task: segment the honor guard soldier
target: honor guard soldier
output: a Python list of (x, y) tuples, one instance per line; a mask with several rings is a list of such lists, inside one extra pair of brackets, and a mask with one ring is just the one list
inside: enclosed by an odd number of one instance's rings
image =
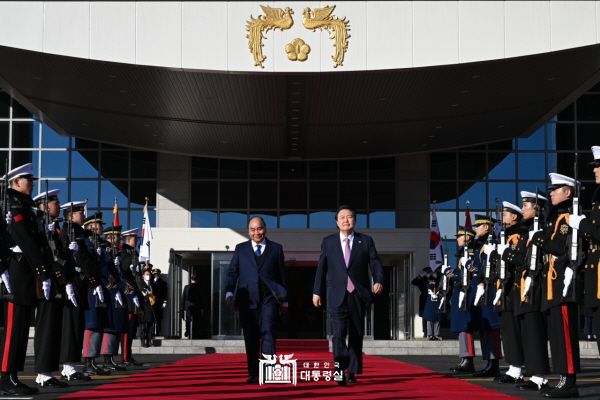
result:
[[(84, 313), (84, 330), (82, 354), (85, 365), (84, 375), (109, 375), (110, 371), (106, 370), (95, 363), (95, 357), (99, 354), (103, 330), (107, 323), (106, 300), (108, 293), (104, 285), (99, 256), (101, 252), (98, 225), (101, 233), (102, 221), (97, 214), (85, 219), (83, 218), (83, 206), (79, 211), (79, 207), (75, 204), (73, 219), (67, 219), (63, 228), (63, 234), (68, 236), (62, 240), (67, 243), (76, 241), (77, 249), (73, 251), (74, 257), (85, 276), (85, 289), (86, 307)], [(69, 203), (62, 207), (68, 214)], [(89, 230), (82, 228), (86, 226)]]
[[(521, 339), (525, 369), (530, 376), (529, 380), (520, 383), (516, 386), (521, 390), (547, 390), (549, 381), (543, 376), (549, 374), (549, 366), (546, 324), (544, 316), (540, 310), (542, 286), (543, 282), (541, 276), (543, 265), (542, 252), (528, 240), (525, 259), (521, 266), (517, 268), (517, 278), (520, 282), (519, 287), (520, 301), (514, 304), (514, 315), (519, 319), (521, 328)], [(524, 229), (528, 231), (528, 236), (543, 226), (543, 217), (547, 199), (539, 194), (526, 191), (521, 191), (523, 220), (522, 225)]]
[(523, 274), (521, 271), (526, 257), (526, 246), (528, 239), (528, 229), (522, 226), (521, 221), (523, 216), (521, 208), (504, 200), (502, 212), (502, 223), (505, 229), (504, 235), (507, 239), (507, 245), (498, 245), (494, 256), (502, 259), (495, 262), (498, 274), (498, 267), (503, 261), (505, 265), (504, 278), (499, 280), (502, 284), (495, 297), (495, 303), (501, 302), (502, 343), (506, 362), (510, 365), (509, 371), (495, 379), (500, 383), (514, 384), (523, 382), (521, 367), (524, 363), (523, 348), (521, 340), (521, 329), (520, 320), (516, 317), (514, 312), (520, 301), (520, 285)]
[(549, 213), (544, 229), (534, 234), (531, 239), (532, 243), (544, 252), (544, 267), (542, 275), (542, 303), (541, 308), (546, 314), (548, 322), (548, 333), (554, 373), (560, 374), (560, 381), (555, 387), (544, 391), (544, 396), (552, 398), (578, 397), (578, 390), (576, 384), (576, 374), (580, 369), (580, 362), (578, 332), (578, 306), (574, 299), (569, 296), (575, 273), (571, 265), (570, 248), (571, 229), (568, 223), (572, 211), (575, 186), (579, 183), (574, 179), (557, 173), (549, 173), (551, 184), (549, 189), (552, 207)]
[(51, 272), (53, 289), (50, 300), (43, 299), (38, 302), (36, 314), (36, 321), (34, 342), (35, 356), (35, 365), (34, 369), (38, 374), (35, 382), (42, 387), (64, 387), (69, 385), (54, 378), (52, 372), (58, 370), (60, 357), (60, 347), (62, 332), (62, 321), (63, 299), (67, 299), (65, 289), (67, 284), (65, 268), (66, 258), (61, 245), (56, 228), (60, 210), (60, 205), (58, 197), (59, 190), (56, 189), (41, 193), (33, 198), (38, 211), (37, 218), (38, 232), (43, 232), (47, 242), (46, 250), (50, 252), (49, 263)]
[(475, 215), (475, 221), (473, 225), (476, 234), (473, 244), (473, 264), (471, 268), (471, 278), (469, 294), (467, 298), (469, 309), (471, 313), (471, 332), (478, 329), (480, 337), (482, 358), (488, 362), (483, 369), (475, 373), (473, 377), (495, 377), (499, 375), (499, 361), (502, 357), (502, 353), (499, 332), (501, 324), (499, 316), (495, 310), (493, 303), (495, 296), (495, 285), (489, 283), (486, 290), (486, 272), (487, 260), (493, 249), (491, 245), (485, 245), (495, 220), (485, 215)]
[(590, 217), (570, 215), (569, 221), (569, 225), (583, 234), (588, 243), (588, 249), (583, 267), (584, 281), (584, 306), (587, 312), (591, 314), (594, 323), (593, 328), (593, 333), (596, 337), (599, 353), (600, 351), (600, 146), (592, 146), (592, 151), (594, 159), (591, 163), (597, 187), (593, 193)]
[(10, 395), (31, 395), (39, 391), (22, 383), (17, 376), (17, 372), (23, 371), (29, 333), (29, 324), (32, 310), (40, 299), (50, 300), (52, 291), (51, 271), (43, 251), (45, 238), (38, 231), (36, 221), (35, 205), (31, 196), (34, 184), (32, 165), (29, 163), (9, 171), (3, 179), (11, 185), (6, 192), (8, 208), (6, 220), (11, 248), (14, 255), (10, 257), (7, 268), (2, 274), (2, 279), (11, 298), (7, 302), (5, 325), (1, 346), (3, 355), (2, 359), (0, 383), (0, 393)]
[(120, 256), (120, 268), (121, 278), (127, 285), (126, 293), (127, 303), (128, 322), (127, 332), (123, 333), (121, 339), (121, 351), (124, 365), (142, 365), (132, 357), (132, 343), (137, 331), (139, 325), (138, 314), (141, 310), (140, 298), (142, 297), (138, 287), (136, 277), (141, 275), (140, 266), (138, 259), (138, 253), (136, 249), (138, 236), (137, 228), (122, 232), (121, 236), (124, 242), (121, 247)]
[(473, 251), (469, 246), (472, 242), (475, 234), (472, 230), (459, 226), (456, 235), (458, 263), (455, 268), (448, 266), (442, 266), (442, 273), (446, 274), (452, 288), (452, 292), (450, 301), (451, 305), (450, 326), (452, 332), (458, 334), (460, 360), (458, 365), (451, 370), (455, 373), (474, 373), (474, 368), (473, 359), (475, 355), (473, 338), (468, 328), (471, 320), (471, 316), (466, 306), (466, 299), (469, 286), (468, 281), (469, 274), (467, 268), (472, 261)]

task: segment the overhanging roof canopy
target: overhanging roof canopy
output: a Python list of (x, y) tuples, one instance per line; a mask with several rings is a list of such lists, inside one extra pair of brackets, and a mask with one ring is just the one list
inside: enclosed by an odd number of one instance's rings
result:
[(14, 96), (38, 113), (41, 119), (59, 132), (81, 138), (143, 149), (199, 156), (275, 159), (298, 158), (348, 158), (432, 151), (494, 141), (529, 134), (600, 78), (600, 44), (574, 49), (515, 58), (464, 64), (396, 70), (321, 73), (239, 73), (173, 69), (97, 61), (41, 53), (0, 46), (0, 83)]

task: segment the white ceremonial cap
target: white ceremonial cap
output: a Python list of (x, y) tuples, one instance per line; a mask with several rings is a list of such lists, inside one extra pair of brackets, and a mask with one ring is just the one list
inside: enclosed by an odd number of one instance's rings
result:
[(36, 202), (39, 200), (43, 200), (46, 197), (48, 197), (49, 201), (52, 197), (56, 197), (60, 191), (60, 189), (54, 189), (47, 192), (43, 192), (33, 197), (33, 201)]
[(576, 180), (570, 177), (561, 174), (555, 173), (549, 173), (549, 175), (551, 182), (551, 189), (555, 189), (559, 187), (566, 186), (572, 187), (574, 188), (576, 184)]
[(507, 211), (521, 215), (522, 215), (522, 212), (520, 208), (513, 204), (509, 202), (505, 201), (503, 201), (503, 211)]
[(30, 178), (35, 179), (33, 176), (33, 168), (31, 163), (27, 163), (27, 164), (22, 165), (13, 169), (1, 178), (6, 180), (11, 181), (17, 178), (22, 177), (32, 177)]

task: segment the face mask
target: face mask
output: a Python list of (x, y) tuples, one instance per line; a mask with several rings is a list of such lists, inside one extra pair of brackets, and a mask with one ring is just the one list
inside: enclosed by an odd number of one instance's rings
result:
[(144, 278), (143, 278), (145, 282), (149, 282), (150, 278), (149, 276), (145, 275), (144, 274)]

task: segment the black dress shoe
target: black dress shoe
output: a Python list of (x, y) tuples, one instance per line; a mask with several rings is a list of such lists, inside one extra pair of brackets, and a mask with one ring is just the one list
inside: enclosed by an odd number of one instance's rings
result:
[(347, 379), (348, 383), (353, 383), (353, 384), (357, 383), (357, 380), (355, 374), (351, 373), (349, 373)]
[(29, 387), (21, 382), (17, 379), (10, 378), (7, 376), (0, 379), (0, 394), (12, 396), (25, 396), (32, 395), (38, 393), (38, 389)]
[(252, 384), (254, 383), (258, 383), (258, 377), (256, 376), (249, 376), (246, 381), (246, 383)]
[(477, 378), (490, 377), (497, 377), (500, 375), (499, 364), (499, 360), (495, 359), (493, 360), (489, 360), (485, 368), (479, 371), (474, 373), (472, 376)]
[(517, 384), (523, 382), (523, 378), (515, 378), (509, 375), (505, 374), (498, 376), (494, 379), (495, 382), (503, 384)]
[(41, 387), (56, 387), (63, 388), (68, 386), (68, 383), (60, 381), (53, 377), (43, 382), (37, 384)]
[(578, 390), (576, 386), (568, 387), (564, 386), (559, 388), (557, 387), (548, 390), (543, 393), (543, 396), (550, 398), (578, 398), (579, 394)]
[(76, 380), (83, 381), (87, 381), (92, 380), (90, 376), (77, 371), (69, 375), (62, 375), (62, 379), (64, 380), (71, 381), (71, 380), (78, 381)]
[(142, 366), (143, 364), (144, 363), (139, 362), (132, 358), (128, 359), (130, 360), (124, 362), (123, 364), (126, 366)]
[(530, 391), (535, 391), (540, 390), (539, 386), (537, 384), (530, 380), (519, 383), (515, 387), (523, 391), (529, 390)]
[(474, 368), (473, 359), (469, 357), (464, 357), (461, 361), (457, 366), (451, 369), (451, 372), (456, 373), (471, 373), (475, 372)]

